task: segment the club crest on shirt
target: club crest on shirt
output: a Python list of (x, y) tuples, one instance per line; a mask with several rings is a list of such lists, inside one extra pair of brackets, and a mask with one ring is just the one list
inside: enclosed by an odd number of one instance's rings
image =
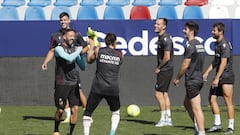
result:
[(224, 49), (226, 46), (225, 42), (223, 45)]

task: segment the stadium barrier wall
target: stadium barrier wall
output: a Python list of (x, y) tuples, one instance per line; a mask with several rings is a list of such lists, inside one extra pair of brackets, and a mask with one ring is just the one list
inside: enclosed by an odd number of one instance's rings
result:
[[(1, 88), (0, 93), (0, 105), (54, 105), (53, 95), (54, 89), (54, 60), (49, 65), (47, 71), (42, 71), (41, 67), (44, 57), (48, 51), (51, 33), (55, 31), (59, 28), (59, 21), (42, 21), (19, 22), (0, 22), (0, 26), (2, 31), (1, 37), (0, 62), (0, 84)], [(124, 63), (122, 66), (119, 80), (121, 92), (120, 93), (122, 106), (134, 103), (141, 105), (157, 105), (154, 96), (154, 87), (156, 79), (154, 72), (154, 68), (156, 65), (156, 60), (154, 48), (157, 38), (153, 28), (154, 21), (72, 21), (72, 27), (82, 32), (85, 37), (87, 27), (90, 26), (97, 30), (101, 41), (104, 37), (104, 33), (108, 32), (117, 33), (119, 43), (117, 47), (127, 55), (124, 59)], [(232, 42), (234, 54), (234, 64), (235, 80), (233, 101), (235, 105), (239, 105), (239, 65), (239, 56), (240, 52), (238, 48), (240, 42), (238, 37), (240, 32), (238, 28), (240, 20), (195, 20), (200, 24), (199, 38), (205, 46), (206, 54), (204, 69), (210, 64), (213, 58), (212, 53), (213, 47), (211, 33), (212, 23), (220, 21), (226, 23), (226, 37)], [(175, 52), (174, 63), (174, 76), (176, 75), (182, 62), (184, 50), (182, 50), (186, 41), (183, 37), (182, 31), (185, 20), (174, 20), (169, 21), (168, 32), (173, 36)], [(185, 93), (184, 82), (184, 78), (182, 78), (180, 87), (176, 87), (171, 83), (169, 92), (172, 105), (183, 105), (183, 101)], [(86, 95), (89, 93), (95, 70), (95, 64), (87, 65), (87, 71), (80, 71), (83, 88)], [(203, 105), (208, 105), (208, 95), (211, 82), (214, 72), (209, 75), (209, 81), (206, 82), (201, 92)], [(220, 105), (225, 103), (220, 98)], [(107, 103), (103, 101), (102, 104), (104, 105)]]

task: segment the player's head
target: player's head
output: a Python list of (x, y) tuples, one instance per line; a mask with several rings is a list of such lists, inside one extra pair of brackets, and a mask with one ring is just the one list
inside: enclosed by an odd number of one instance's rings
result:
[(194, 37), (197, 36), (199, 28), (198, 24), (192, 21), (189, 21), (185, 23), (184, 27), (183, 32), (186, 38), (188, 38), (192, 36)]
[(65, 41), (67, 44), (68, 45), (72, 45), (75, 39), (75, 30), (73, 29), (66, 29), (66, 31), (64, 33), (63, 37)]
[(105, 38), (105, 42), (106, 46), (111, 46), (115, 48), (117, 43), (116, 39), (117, 39), (115, 34), (111, 33), (107, 33)]
[(70, 26), (70, 21), (71, 23), (70, 18), (70, 17), (68, 13), (66, 12), (62, 12), (62, 14), (61, 12), (59, 16), (60, 24), (62, 29), (68, 29)]
[(168, 20), (165, 18), (158, 18), (155, 23), (154, 27), (154, 31), (157, 33), (159, 33), (165, 31), (167, 26)]
[(219, 37), (224, 35), (225, 27), (225, 25), (223, 23), (220, 22), (216, 23), (213, 25), (212, 32), (211, 31), (213, 38), (218, 39)]

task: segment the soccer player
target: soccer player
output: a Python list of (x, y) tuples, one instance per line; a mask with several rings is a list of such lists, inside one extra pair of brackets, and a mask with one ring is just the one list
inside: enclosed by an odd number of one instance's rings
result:
[(185, 74), (185, 79), (186, 95), (184, 101), (184, 105), (190, 117), (194, 123), (195, 125), (195, 134), (201, 135), (205, 135), (204, 122), (204, 117), (201, 106), (201, 102), (200, 91), (203, 85), (203, 75), (204, 53), (204, 49), (203, 45), (194, 37), (198, 34), (199, 27), (198, 24), (192, 21), (190, 21), (185, 23), (185, 28), (184, 26), (183, 32), (187, 40), (186, 46), (185, 48), (184, 59), (181, 67), (174, 81), (175, 86), (179, 86), (179, 82), (182, 76)]
[(90, 47), (87, 58), (88, 63), (92, 63), (95, 59), (96, 61), (96, 71), (95, 76), (92, 83), (92, 87), (89, 95), (87, 101), (87, 105), (83, 115), (83, 121), (84, 135), (89, 135), (90, 133), (91, 119), (92, 114), (102, 99), (105, 98), (109, 106), (112, 113), (111, 122), (111, 126), (110, 135), (115, 135), (116, 130), (120, 120), (120, 106), (119, 93), (118, 76), (121, 64), (122, 64), (122, 53), (117, 50), (116, 51), (116, 46), (117, 42), (116, 39), (116, 35), (111, 33), (107, 33), (105, 39), (105, 41), (106, 47), (102, 47), (102, 48), (94, 46), (94, 41), (91, 39), (89, 39)]
[(79, 62), (81, 59), (80, 54), (82, 50), (82, 47), (74, 45), (75, 35), (75, 31), (72, 29), (67, 29), (64, 34), (63, 37), (64, 42), (55, 47), (54, 51), (55, 53), (56, 62), (55, 75), (55, 92), (54, 94), (55, 104), (57, 108), (55, 115), (55, 121), (54, 134), (52, 135), (59, 135), (59, 127), (64, 108), (65, 108), (67, 99), (68, 99), (69, 105), (71, 109), (71, 115), (69, 128), (67, 133), (68, 135), (72, 135), (76, 122), (77, 124), (77, 120), (78, 106), (80, 101), (79, 96), (80, 98), (79, 93), (75, 92), (79, 90), (78, 83), (78, 74), (76, 74), (77, 68), (76, 70), (76, 65), (75, 63), (79, 64)]
[(221, 23), (216, 23), (213, 25), (212, 32), (211, 32), (213, 36), (216, 40), (215, 47), (215, 57), (213, 61), (209, 66), (205, 72), (203, 76), (206, 81), (208, 76), (208, 75), (215, 67), (216, 69), (216, 73), (214, 79), (213, 77), (212, 85), (210, 89), (209, 100), (214, 117), (214, 125), (207, 131), (212, 132), (223, 130), (222, 129), (220, 115), (220, 110), (217, 101), (217, 97), (219, 96), (223, 96), (226, 104), (228, 116), (228, 128), (225, 132), (225, 134), (232, 134), (234, 131), (234, 107), (232, 101), (233, 88), (234, 80), (234, 75), (232, 67), (233, 60), (232, 59), (232, 47), (229, 41), (224, 38), (224, 34), (225, 28), (224, 24), (220, 22)]
[(155, 96), (160, 108), (161, 112), (161, 117), (159, 121), (155, 126), (160, 127), (168, 125), (168, 126), (172, 126), (171, 114), (170, 107), (170, 102), (168, 94), (168, 91), (169, 85), (172, 79), (173, 73), (173, 44), (171, 36), (166, 32), (167, 23), (168, 23), (167, 19), (163, 18), (158, 18), (160, 19), (157, 19), (154, 26), (155, 28), (155, 32), (158, 33), (157, 52), (157, 66), (155, 70), (155, 72), (157, 75), (157, 81), (155, 87)]
[[(69, 14), (65, 12), (62, 12), (59, 16), (61, 28), (60, 30), (52, 34), (51, 39), (50, 46), (50, 50), (49, 50), (47, 55), (42, 65), (42, 70), (47, 70), (47, 64), (53, 59), (54, 55), (54, 47), (63, 42), (63, 37), (62, 37), (64, 32), (68, 29), (70, 29), (70, 23), (71, 21), (69, 17)], [(74, 43), (78, 45), (85, 47), (84, 48), (82, 51), (82, 53), (86, 53), (88, 49), (87, 44), (83, 39), (82, 35), (78, 32), (74, 35), (76, 35)], [(66, 113), (66, 117), (63, 123), (69, 123), (71, 114), (71, 111), (68, 105), (68, 101), (67, 100), (66, 106), (64, 110)], [(85, 108), (86, 106), (86, 98), (83, 92), (82, 87), (79, 87), (81, 103), (82, 103), (82, 107)], [(81, 86), (80, 77), (79, 78), (79, 86)], [(77, 74), (79, 74), (78, 71)]]

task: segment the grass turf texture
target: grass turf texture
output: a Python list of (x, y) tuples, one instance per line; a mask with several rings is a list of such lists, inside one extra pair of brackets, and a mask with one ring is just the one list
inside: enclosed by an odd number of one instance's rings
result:
[[(121, 107), (121, 120), (119, 126), (117, 130), (116, 135), (177, 135), (194, 135), (194, 130), (193, 125), (186, 112), (184, 107), (172, 107), (172, 111), (173, 127), (154, 127), (155, 123), (159, 121), (160, 115), (159, 110), (157, 106), (140, 106), (141, 112), (138, 117), (131, 117), (127, 116), (126, 106)], [(7, 106), (1, 106), (2, 110), (0, 114), (0, 135), (51, 135), (53, 132), (54, 123), (53, 116), (55, 112), (55, 107), (47, 106)], [(110, 128), (110, 122), (111, 114), (107, 106), (99, 106), (96, 110), (93, 115), (93, 119), (94, 121), (91, 128), (91, 135), (108, 135)], [(205, 127), (206, 129), (211, 127), (213, 123), (213, 117), (209, 107), (203, 107), (205, 119)], [(76, 126), (74, 131), (74, 135), (79, 135), (83, 134), (82, 121), (82, 110), (80, 107), (79, 112), (79, 120)], [(240, 109), (238, 105), (235, 109), (235, 134), (240, 134), (240, 130), (239, 127), (240, 123), (240, 119), (238, 116)], [(226, 111), (225, 107), (221, 107), (221, 113), (222, 125), (225, 131), (228, 123)], [(61, 135), (65, 135), (68, 128), (68, 124), (60, 124), (60, 131)], [(222, 132), (218, 133), (206, 133), (211, 135), (220, 135), (224, 133)], [(65, 115), (62, 117), (65, 118)]]

